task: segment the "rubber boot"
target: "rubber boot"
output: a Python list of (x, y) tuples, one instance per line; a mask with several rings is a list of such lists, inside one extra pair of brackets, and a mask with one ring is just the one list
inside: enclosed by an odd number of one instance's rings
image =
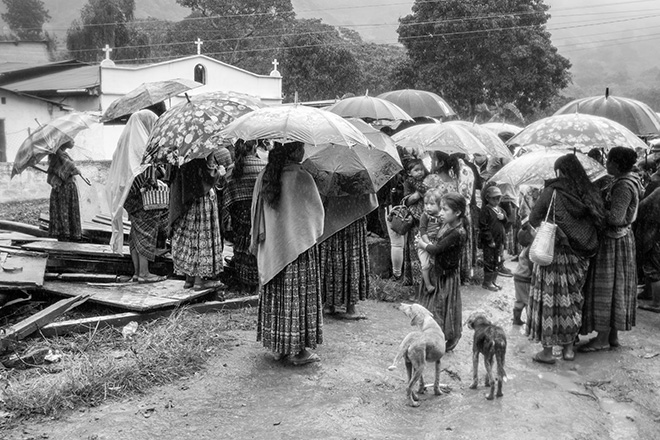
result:
[(519, 309), (515, 308), (513, 310), (513, 325), (521, 326), (525, 324), (521, 319), (521, 316), (523, 309)]
[(499, 289), (494, 285), (493, 282), (494, 272), (484, 271), (484, 280), (482, 284), (482, 288), (491, 291), (498, 291)]

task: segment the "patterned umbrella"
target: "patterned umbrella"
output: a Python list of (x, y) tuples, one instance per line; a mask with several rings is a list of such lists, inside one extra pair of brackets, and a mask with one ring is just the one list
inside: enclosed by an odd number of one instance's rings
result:
[(403, 168), (395, 145), (389, 137), (358, 119), (348, 119), (372, 142), (369, 146), (358, 144), (352, 147), (332, 145), (320, 145), (316, 146), (307, 144), (305, 148), (305, 158), (303, 165), (313, 176), (321, 194), (325, 196), (336, 197), (350, 195), (371, 194), (376, 192)]
[(339, 116), (331, 112), (295, 104), (297, 105), (282, 105), (263, 108), (243, 116), (235, 120), (219, 133), (219, 137), (228, 138), (238, 138), (246, 140), (267, 139), (283, 143), (297, 141), (312, 145), (320, 145), (329, 144), (351, 146), (358, 144), (368, 145), (369, 143), (366, 137), (351, 124)]
[(638, 136), (643, 136), (656, 135), (660, 134), (660, 118), (649, 106), (642, 102), (628, 98), (611, 96), (607, 90), (605, 96), (596, 96), (578, 99), (567, 104), (558, 110), (554, 115), (562, 115), (578, 113), (604, 117), (620, 123)]
[(369, 96), (354, 97), (346, 98), (326, 108), (326, 110), (343, 117), (366, 118), (376, 120), (388, 120), (415, 121), (408, 114), (395, 104), (387, 100)]
[(42, 160), (46, 156), (55, 152), (63, 144), (73, 140), (76, 135), (83, 130), (90, 128), (94, 124), (99, 122), (99, 116), (89, 113), (73, 112), (63, 116), (52, 120), (45, 125), (40, 127), (29, 135), (20, 146), (16, 156), (12, 170), (11, 177), (20, 173), (30, 166), (34, 166)]
[(488, 129), (492, 131), (499, 136), (501, 134), (508, 134), (514, 136), (524, 129), (523, 128), (515, 125), (501, 122), (490, 122), (481, 124), (481, 126)]
[(178, 79), (144, 83), (132, 91), (112, 102), (101, 118), (101, 122), (109, 121), (135, 112), (192, 89), (202, 86), (203, 84), (187, 79), (178, 78)]
[[(573, 153), (573, 149), (565, 147), (563, 148), (556, 148), (533, 151), (516, 158), (498, 171), (489, 181), (495, 182), (499, 185), (504, 185), (508, 184), (515, 188), (519, 188), (522, 185), (542, 186), (546, 180), (556, 177), (554, 169), (555, 160), (564, 155)], [(607, 171), (600, 163), (584, 154), (577, 152), (576, 155), (586, 172), (592, 182), (607, 175)]]
[(483, 143), (487, 149), (490, 156), (499, 157), (512, 158), (513, 156), (511, 152), (504, 142), (499, 137), (499, 136), (492, 131), (478, 124), (462, 121), (449, 121), (444, 123), (448, 125), (456, 125), (464, 128)]
[(211, 92), (194, 96), (188, 101), (171, 108), (159, 118), (151, 133), (142, 163), (168, 163), (179, 166), (194, 159), (205, 157), (218, 147), (217, 134), (232, 121), (240, 116), (262, 107), (260, 99), (252, 96), (231, 92)]
[(455, 111), (451, 108), (445, 100), (436, 94), (428, 91), (409, 89), (402, 89), (388, 92), (378, 95), (378, 97), (394, 103), (402, 109), (409, 115), (414, 118), (423, 116), (437, 118), (445, 118), (456, 115)]
[(581, 150), (585, 149), (598, 148), (608, 150), (616, 146), (622, 146), (630, 148), (648, 148), (648, 146), (632, 132), (617, 122), (598, 116), (579, 114), (568, 114), (548, 117), (532, 123), (507, 142), (508, 145), (519, 145), (538, 144), (546, 146), (561, 144)]
[(416, 151), (418, 156), (422, 156), (423, 153), (429, 151), (439, 151), (449, 154), (457, 153), (472, 154), (481, 154), (486, 155), (490, 154), (486, 146), (466, 129), (458, 125), (450, 125), (446, 123), (438, 124), (422, 124), (409, 127), (393, 135), (392, 139), (396, 144), (413, 151)]

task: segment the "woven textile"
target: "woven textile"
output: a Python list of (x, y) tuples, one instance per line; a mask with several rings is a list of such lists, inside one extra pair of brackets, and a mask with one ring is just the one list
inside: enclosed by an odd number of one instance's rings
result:
[(414, 290), (416, 293), (418, 284), (421, 282), (421, 263), (414, 244), (415, 238), (419, 230), (417, 226), (413, 226), (410, 231), (409, 230), (405, 237), (404, 252), (404, 263), (402, 272), (404, 285), (412, 285)]
[(607, 331), (613, 328), (623, 331), (631, 330), (635, 323), (637, 284), (636, 259), (635, 243), (633, 234), (630, 230), (626, 235), (620, 238), (601, 237), (600, 248), (596, 256), (592, 259), (585, 288), (585, 301), (583, 313), (581, 333), (585, 334), (595, 331)]
[(208, 277), (214, 276), (222, 272), (223, 266), (222, 243), (220, 231), (220, 224), (216, 199), (215, 190), (211, 189), (207, 194), (196, 199), (183, 216), (179, 217), (174, 224), (171, 243), (172, 247), (172, 258), (175, 273), (181, 275)]
[(581, 325), (583, 298), (582, 289), (589, 264), (589, 258), (581, 257), (567, 250), (563, 247), (556, 247), (553, 262), (547, 266), (541, 266), (535, 265), (532, 276), (532, 283), (529, 296), (527, 334), (534, 342), (541, 342), (543, 346), (563, 345), (573, 343)]
[(244, 163), (243, 174), (240, 179), (236, 179), (231, 175), (228, 176), (226, 185), (223, 191), (223, 204), (226, 209), (234, 203), (244, 201), (252, 201), (254, 189), (258, 175), (266, 167), (266, 162), (257, 157), (247, 157)]
[(324, 306), (341, 306), (354, 305), (357, 301), (367, 299), (370, 287), (369, 257), (367, 241), (367, 222), (365, 216), (330, 237), (319, 245), (319, 253), (322, 299)]
[[(139, 255), (145, 257), (149, 261), (154, 261), (158, 237), (159, 233), (165, 231), (167, 227), (168, 217), (167, 209), (147, 211), (140, 209), (129, 211), (128, 217), (131, 222), (131, 229), (129, 239), (129, 245), (131, 249), (135, 249)], [(138, 201), (140, 197), (137, 193), (130, 191), (126, 200), (125, 205), (138, 205)]]
[(306, 251), (281, 271), (269, 282), (262, 287), (259, 298), (259, 310), (257, 326), (257, 341), (261, 341), (264, 346), (274, 352), (286, 355), (299, 353), (307, 347), (313, 349), (323, 342), (321, 291), (319, 281), (318, 254), (316, 246)]
[(79, 204), (79, 198), (76, 185), (72, 177), (71, 177), (58, 186), (53, 186), (50, 193), (49, 224), (49, 235), (63, 241), (79, 241), (82, 235), (81, 218)]
[(250, 245), (251, 223), (251, 201), (246, 201), (233, 203), (229, 209), (229, 214), (231, 218), (231, 224), (234, 235), (233, 249), (234, 253), (233, 262), (236, 272), (237, 279), (247, 287), (257, 286), (259, 282), (258, 270), (256, 257), (249, 250)]
[(429, 295), (423, 287), (424, 286), (420, 286), (419, 303), (433, 313), (434, 318), (445, 334), (446, 346), (447, 350), (453, 349), (461, 338), (462, 332), (462, 301), (460, 291), (460, 279), (459, 270), (447, 272), (442, 276), (435, 276), (435, 291)]

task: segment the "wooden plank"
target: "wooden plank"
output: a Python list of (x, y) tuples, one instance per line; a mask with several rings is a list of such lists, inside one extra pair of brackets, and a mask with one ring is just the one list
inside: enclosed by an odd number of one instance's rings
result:
[[(45, 281), (55, 281), (78, 282), (112, 283), (116, 283), (121, 282), (120, 276), (112, 274), (84, 273), (56, 273), (46, 272), (45, 277)], [(128, 280), (124, 280), (126, 283)]]
[[(179, 309), (169, 309), (166, 310), (144, 313), (131, 312), (95, 317), (64, 321), (48, 324), (40, 329), (40, 334), (45, 337), (49, 337), (62, 336), (73, 333), (85, 333), (96, 328), (111, 327), (122, 327), (132, 321), (141, 322), (145, 322), (170, 315)], [(211, 301), (187, 306), (186, 309), (199, 313), (211, 313), (226, 310), (233, 310), (248, 307), (256, 307), (258, 304), (258, 296), (253, 296), (236, 298), (225, 301)]]
[(38, 237), (48, 237), (48, 232), (44, 231), (39, 228), (35, 226), (23, 223), (6, 220), (0, 220), (0, 229), (28, 234)]
[(126, 257), (130, 258), (130, 251), (128, 246), (124, 246), (121, 255), (114, 253), (109, 245), (84, 243), (66, 242), (53, 242), (39, 241), (20, 246), (24, 249), (59, 254), (71, 254), (77, 256), (104, 257), (109, 258), (119, 258)]
[(56, 281), (46, 281), (43, 288), (49, 292), (66, 296), (89, 295), (91, 302), (134, 311), (146, 311), (175, 306), (211, 293), (215, 289), (207, 289), (198, 291), (183, 288), (183, 280), (168, 280), (151, 284), (127, 283), (120, 285), (113, 284), (106, 287), (102, 285), (92, 285), (80, 283), (71, 283)]
[(85, 302), (87, 296), (76, 296), (76, 297), (64, 299), (40, 311), (26, 319), (8, 328), (0, 339), (0, 351), (13, 343), (21, 340), (45, 325), (50, 323), (59, 316), (71, 309)]
[(19, 253), (10, 252), (6, 260), (2, 264), (6, 267), (12, 266), (22, 268), (21, 270), (13, 272), (0, 269), (0, 290), (14, 289), (18, 288), (29, 289), (35, 289), (43, 287), (46, 267), (47, 259), (45, 254), (35, 256), (33, 255), (22, 255)]

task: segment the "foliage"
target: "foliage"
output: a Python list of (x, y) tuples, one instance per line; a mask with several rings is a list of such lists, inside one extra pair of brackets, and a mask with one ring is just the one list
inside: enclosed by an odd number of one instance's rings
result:
[(24, 40), (35, 39), (39, 39), (43, 37), (42, 32), (43, 24), (51, 19), (47, 9), (45, 8), (42, 0), (2, 0), (7, 9), (6, 13), (1, 14), (2, 19), (7, 23), (9, 27), (19, 38)]
[(67, 33), (67, 47), (72, 57), (84, 61), (97, 61), (105, 57), (99, 49), (105, 46), (116, 47), (115, 52), (112, 57), (115, 60), (130, 60), (135, 61), (149, 57), (149, 40), (146, 34), (128, 25), (134, 18), (135, 0), (89, 0), (87, 4), (82, 8), (80, 18), (73, 21)]
[(524, 113), (547, 107), (555, 95), (569, 83), (570, 61), (558, 54), (545, 27), (548, 18), (547, 7), (542, 0), (450, 0), (435, 2), (416, 0), (412, 14), (402, 18), (398, 29), (399, 41), (406, 47), (410, 60), (399, 65), (393, 76), (399, 86), (425, 89), (437, 92), (447, 99), (463, 116), (472, 115), (476, 106), (481, 103), (497, 104), (512, 103)]

